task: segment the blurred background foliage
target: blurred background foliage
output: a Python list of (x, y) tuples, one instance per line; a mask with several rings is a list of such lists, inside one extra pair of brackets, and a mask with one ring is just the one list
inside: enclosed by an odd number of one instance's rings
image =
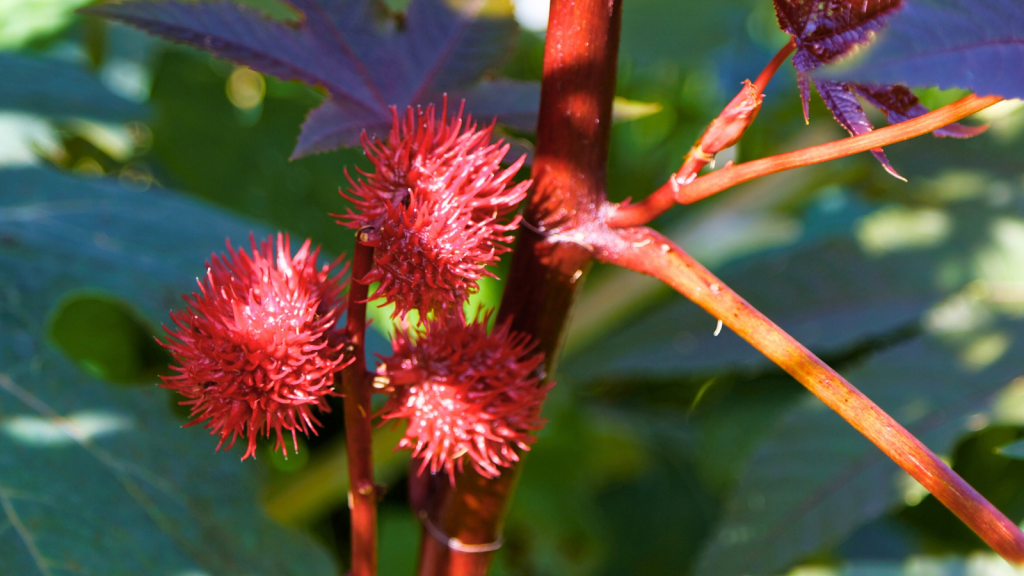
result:
[[(99, 458), (126, 489), (119, 496), (101, 483), (84, 482), (83, 499), (109, 498), (109, 509), (82, 507), (79, 529), (106, 535), (125, 499), (140, 503), (160, 530), (108, 535), (97, 547), (114, 556), (147, 547), (183, 550), (184, 559), (154, 550), (160, 566), (99, 563), (85, 568), (105, 573), (201, 574), (331, 572), (330, 562), (347, 563), (347, 485), (341, 409), (324, 417), (325, 428), (288, 461), (264, 448), (256, 462), (237, 463), (238, 451), (213, 455), (214, 442), (200, 429), (176, 430), (187, 417), (154, 381), (169, 359), (151, 338), (225, 235), (244, 246), (248, 230), (260, 236), (277, 229), (313, 239), (332, 255), (351, 250), (351, 235), (328, 215), (343, 211), (344, 169), (367, 165), (360, 150), (348, 149), (289, 162), (301, 121), (323, 94), (74, 13), (83, 0), (0, 0), (0, 360), (0, 573), (70, 573), (75, 566), (38, 561), (64, 553), (78, 505), (63, 509), (69, 524), (53, 524), (17, 486), (34, 486), (50, 474), (74, 474), (77, 458), (55, 458), (54, 424), (90, 454), (120, 455), (186, 492), (183, 502), (220, 502), (212, 520), (195, 505), (179, 524), (155, 513), (163, 500), (142, 500), (118, 474), (136, 474)], [(524, 467), (494, 575), (596, 574), (1006, 574), (1015, 573), (876, 449), (728, 330), (716, 337), (714, 319), (649, 278), (597, 266), (584, 287), (545, 414), (550, 420)], [(969, 142), (923, 138), (886, 150), (909, 184), (890, 178), (867, 154), (777, 175), (670, 212), (654, 223), (898, 418), (1015, 521), (1024, 520), (1024, 360), (1024, 156), (1024, 107), (1010, 101), (978, 115), (993, 128)], [(609, 173), (610, 198), (642, 197), (664, 182), (711, 118), (785, 41), (768, 0), (626, 0)], [(843, 137), (818, 100), (804, 126), (793, 71), (787, 65), (768, 88), (764, 108), (741, 144), (720, 154), (718, 163), (751, 159)], [(412, 574), (420, 534), (405, 495), (406, 455), (391, 452), (401, 430), (378, 429), (375, 447), (379, 476), (390, 487), (381, 506), (381, 574)], [(515, 78), (539, 80), (543, 43), (543, 0), (522, 0), (515, 9), (523, 28), (517, 51), (502, 73)], [(196, 544), (195, 533), (239, 528), (245, 533), (218, 558)], [(260, 563), (261, 539), (296, 543), (279, 565)], [(378, 312), (372, 351), (386, 352), (387, 314)], [(496, 305), (502, 285), (489, 281), (474, 304)], [(273, 0), (248, 1), (283, 20), (295, 15)], [(940, 106), (959, 94), (921, 89), (926, 105)], [(61, 213), (50, 208), (78, 201), (83, 206)], [(258, 507), (292, 532), (260, 518)]]

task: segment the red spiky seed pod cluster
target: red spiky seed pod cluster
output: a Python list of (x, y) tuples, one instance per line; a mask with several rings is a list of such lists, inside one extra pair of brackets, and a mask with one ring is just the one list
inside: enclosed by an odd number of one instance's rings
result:
[(346, 173), (352, 189), (341, 194), (355, 206), (339, 218), (339, 223), (356, 230), (369, 226), (379, 231), (373, 271), (359, 282), (380, 282), (372, 298), (383, 298), (396, 305), (395, 316), (403, 317), (414, 308), (422, 313), (459, 311), (468, 297), (477, 290), (477, 280), (494, 275), (485, 268), (509, 250), (510, 232), (518, 226), (519, 216), (509, 217), (524, 198), (530, 181), (511, 185), (511, 180), (525, 160), (524, 156), (503, 171), (499, 167), (510, 146), (501, 142), (491, 143), (493, 125), (479, 130), (468, 116), (464, 123), (461, 111), (449, 120), (446, 99), (438, 120), (433, 104), (424, 110), (409, 108), (403, 120), (393, 107), (393, 125), (386, 142), (362, 135), (363, 149), (375, 168), (371, 173), (359, 171), (359, 182)]
[(258, 247), (252, 238), (252, 256), (228, 243), (226, 256), (214, 255), (208, 265), (205, 283), (197, 279), (201, 292), (183, 296), (188, 307), (170, 314), (177, 329), (165, 328), (170, 338), (163, 343), (180, 366), (171, 366), (178, 374), (163, 377), (163, 386), (176, 391), (186, 398), (181, 404), (191, 407), (192, 425), (205, 421), (212, 435), (219, 435), (218, 451), (226, 442), (229, 450), (238, 438), (248, 438), (248, 445), (242, 459), (255, 455), (257, 434), (276, 435), (275, 447), (287, 455), (285, 436), (288, 432), (297, 451), (296, 433), (315, 434), (318, 423), (312, 409), (329, 410), (325, 397), (333, 393), (333, 375), (352, 360), (342, 354), (343, 337), (334, 327), (344, 308), (342, 273), (339, 261), (317, 268), (318, 248), (311, 250), (308, 239), (292, 257), (289, 237), (278, 233), (275, 244), (273, 235)]
[(538, 370), (543, 360), (543, 353), (533, 353), (534, 345), (527, 334), (511, 333), (507, 321), (487, 334), (488, 314), (468, 324), (460, 313), (446, 317), (425, 320), (421, 332), (398, 331), (393, 340), (393, 355), (383, 360), (377, 372), (387, 378), (390, 399), (382, 411), (383, 419), (408, 419), (407, 430), (398, 447), (412, 450), (414, 457), (422, 458), (421, 473), (428, 468), (432, 474), (444, 469), (453, 483), (456, 470), (462, 471), (466, 457), (478, 473), (489, 478), (500, 476), (501, 468), (511, 467), (519, 458), (515, 449), (528, 450), (535, 437), (530, 433), (542, 428), (544, 420), (539, 417), (542, 402), (554, 383), (543, 383)]

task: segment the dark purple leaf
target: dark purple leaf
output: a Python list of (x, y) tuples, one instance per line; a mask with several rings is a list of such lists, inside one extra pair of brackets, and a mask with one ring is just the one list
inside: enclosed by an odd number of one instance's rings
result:
[[(874, 129), (857, 99), (850, 84), (820, 80), (815, 83), (819, 93), (839, 124), (853, 135), (859, 135), (867, 133)], [(871, 152), (882, 165), (886, 171), (895, 177), (904, 180), (893, 168), (881, 148), (874, 148)]]
[[(919, 116), (929, 111), (909, 89), (900, 85), (892, 85), (884, 86), (861, 84), (851, 84), (853, 90), (874, 106), (882, 111), (890, 123), (899, 123)], [(958, 123), (954, 123), (933, 132), (936, 136), (945, 137), (964, 138), (978, 135), (986, 130), (986, 126), (965, 126)]]
[(172, 2), (134, 2), (102, 5), (87, 9), (87, 13), (122, 21), (157, 35), (197, 47), (220, 57), (285, 80), (298, 80), (325, 88), (334, 96), (371, 109), (381, 104), (357, 59), (350, 57), (350, 52), (330, 39), (312, 32), (313, 26), (294, 27), (273, 20), (249, 8), (224, 1), (193, 3)]
[(135, 2), (92, 7), (87, 12), (127, 23), (171, 40), (186, 43), (267, 74), (325, 87), (330, 97), (306, 118), (293, 158), (358, 143), (361, 131), (379, 135), (391, 126), (391, 106), (439, 104), (443, 93), (453, 93), (452, 101), (466, 97), (466, 109), (482, 121), (497, 120), (532, 129), (539, 100), (539, 88), (512, 86), (507, 94), (497, 94), (488, 83), (478, 84), (486, 73), (500, 66), (513, 49), (518, 31), (511, 17), (479, 16), (485, 0), (467, 0), (454, 8), (443, 0), (412, 0), (404, 17), (393, 14), (378, 0), (290, 0), (290, 4), (304, 16), (296, 26), (277, 22), (245, 7), (222, 1), (198, 3), (164, 2)]
[[(466, 109), (471, 113), (477, 123), (488, 123), (493, 119), (502, 124), (524, 131), (533, 131), (536, 127), (540, 86), (536, 83), (499, 79), (490, 81), (483, 81), (468, 89), (450, 93), (448, 98), (449, 113), (457, 113), (464, 99)], [(359, 136), (364, 129), (370, 134), (383, 134), (390, 128), (392, 120), (390, 112), (378, 120), (371, 120), (362, 115), (352, 113), (353, 107), (339, 106), (332, 100), (328, 100), (311, 112), (305, 122), (292, 158), (327, 151), (359, 141)], [(442, 102), (443, 94), (433, 93), (427, 101)]]
[(902, 6), (904, 0), (774, 0), (778, 20), (781, 28), (796, 39), (799, 55), (794, 57), (794, 63), (802, 73), (832, 61), (846, 53), (857, 44), (863, 44), (870, 40), (870, 33), (881, 28), (885, 18), (892, 14)]
[[(870, 42), (874, 33), (899, 12), (908, 10), (902, 0), (774, 0), (780, 27), (794, 37), (797, 47), (792, 60), (797, 71), (805, 118), (807, 120), (811, 79), (810, 72), (843, 56), (858, 46)], [(891, 123), (901, 122), (929, 112), (906, 86), (890, 84), (863, 84), (847, 81), (845, 76), (841, 78), (824, 77), (816, 79), (815, 83), (819, 93), (837, 121), (854, 136), (870, 132), (873, 128), (857, 98), (858, 94), (883, 112)], [(984, 131), (984, 127), (969, 127), (958, 124), (953, 124), (934, 132), (935, 136), (969, 137)], [(903, 179), (891, 166), (880, 147), (871, 151), (889, 173), (898, 178)]]
[(1019, 0), (914, 0), (907, 2), (906, 8), (893, 18), (862, 60), (857, 61), (852, 69), (837, 68), (819, 73), (822, 77), (877, 84), (897, 83), (912, 86), (937, 86), (941, 88), (965, 88), (983, 95), (993, 94), (1009, 98), (1024, 98), (1024, 3)]
[(296, 159), (307, 155), (327, 152), (343, 146), (351, 146), (358, 142), (363, 129), (369, 134), (383, 135), (390, 128), (392, 120), (390, 113), (386, 116), (369, 116), (352, 106), (340, 105), (335, 99), (327, 99), (321, 105), (310, 112), (304, 122), (291, 158)]

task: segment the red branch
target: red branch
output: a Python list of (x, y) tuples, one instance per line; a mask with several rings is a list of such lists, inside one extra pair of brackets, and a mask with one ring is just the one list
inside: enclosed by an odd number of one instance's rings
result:
[(646, 199), (635, 204), (617, 206), (610, 213), (606, 223), (611, 227), (624, 228), (645, 224), (661, 214), (675, 203), (690, 204), (737, 185), (773, 173), (841, 158), (923, 135), (969, 116), (1002, 100), (1002, 97), (970, 95), (955, 102), (913, 119), (875, 130), (866, 134), (727, 167), (700, 177), (688, 184), (681, 185), (675, 175)]
[(1024, 533), (916, 438), (851, 384), (665, 237), (647, 228), (633, 228), (622, 230), (608, 230), (588, 237), (598, 259), (658, 278), (697, 304), (718, 319), (791, 375), (871, 441), (952, 511), (998, 553), (1011, 562), (1024, 562)]
[(962, 119), (1001, 101), (1002, 97), (969, 95), (955, 102), (910, 120), (875, 130), (866, 134), (847, 138), (833, 142), (724, 168), (699, 178), (689, 185), (682, 187), (676, 199), (679, 203), (690, 204), (741, 183), (770, 174), (799, 167), (820, 163), (867, 151), (875, 148), (900, 142), (926, 134)]
[[(532, 169), (533, 182), (524, 218), (532, 226), (521, 228), (497, 322), (511, 318), (513, 330), (531, 335), (538, 343), (537, 350), (544, 353), (546, 374), (553, 374), (570, 309), (592, 257), (588, 250), (576, 244), (549, 240), (528, 228), (550, 233), (580, 229), (600, 219), (600, 210), (606, 203), (606, 170), (621, 16), (621, 0), (552, 0), (546, 42), (536, 151)], [(423, 536), (419, 575), (485, 575), (494, 545), (499, 542), (506, 509), (519, 468), (506, 471), (496, 480), (483, 479), (470, 468), (458, 475), (454, 489), (446, 483), (434, 483), (424, 525), (434, 529)]]
[(366, 244), (373, 230), (363, 229), (357, 232), (348, 302), (346, 331), (354, 361), (342, 371), (342, 382), (350, 490), (352, 576), (377, 576), (377, 490), (374, 484), (371, 445), (371, 405), (372, 387), (366, 370), (365, 354), (366, 304), (369, 286), (359, 282), (373, 267), (373, 247)]
[(755, 81), (754, 86), (759, 94), (763, 93), (770, 81), (786, 59), (796, 50), (796, 40), (791, 38), (789, 42), (781, 48), (769, 63), (763, 70)]
[(683, 164), (667, 183), (641, 202), (634, 204), (624, 203), (614, 207), (605, 220), (608, 225), (614, 227), (628, 227), (646, 224), (676, 204), (676, 196), (680, 183), (691, 182), (704, 167), (713, 161), (715, 154), (721, 150), (736, 143), (754, 119), (760, 106), (764, 90), (781, 65), (796, 48), (795, 40), (791, 40), (782, 47), (760, 74), (753, 84), (746, 82), (740, 92), (710, 124), (688, 153)]

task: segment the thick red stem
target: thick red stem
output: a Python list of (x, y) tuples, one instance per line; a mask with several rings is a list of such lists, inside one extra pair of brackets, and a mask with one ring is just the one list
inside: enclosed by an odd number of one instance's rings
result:
[(371, 443), (371, 404), (372, 388), (365, 366), (365, 352), (366, 306), (368, 285), (358, 282), (371, 270), (373, 263), (373, 247), (366, 244), (372, 231), (364, 229), (357, 232), (348, 302), (346, 330), (354, 362), (342, 371), (342, 384), (350, 486), (349, 501), (351, 517), (351, 576), (377, 576), (377, 504), (378, 496), (373, 475)]
[(871, 441), (937, 498), (1006, 560), (1019, 563), (1024, 562), (1024, 533), (915, 437), (835, 371), (743, 299), (667, 238), (647, 228), (633, 228), (622, 230), (607, 230), (591, 236), (597, 259), (658, 278), (709, 312), (791, 375)]
[[(592, 258), (589, 249), (570, 240), (600, 218), (600, 209), (606, 202), (606, 170), (621, 16), (621, 0), (552, 0), (546, 41), (537, 146), (532, 170), (534, 183), (529, 196), (525, 218), (529, 225), (521, 228), (497, 321), (511, 318), (513, 330), (528, 333), (538, 341), (538, 351), (545, 353), (545, 369), (548, 376), (554, 371), (572, 303)], [(486, 546), (499, 540), (508, 502), (518, 473), (518, 467), (493, 480), (484, 479), (467, 467), (465, 473), (459, 474), (454, 488), (445, 483), (435, 484), (427, 520), (448, 538), (456, 538), (460, 544)], [(432, 534), (424, 534), (420, 562), (420, 575), (484, 575), (493, 552), (458, 551)]]

